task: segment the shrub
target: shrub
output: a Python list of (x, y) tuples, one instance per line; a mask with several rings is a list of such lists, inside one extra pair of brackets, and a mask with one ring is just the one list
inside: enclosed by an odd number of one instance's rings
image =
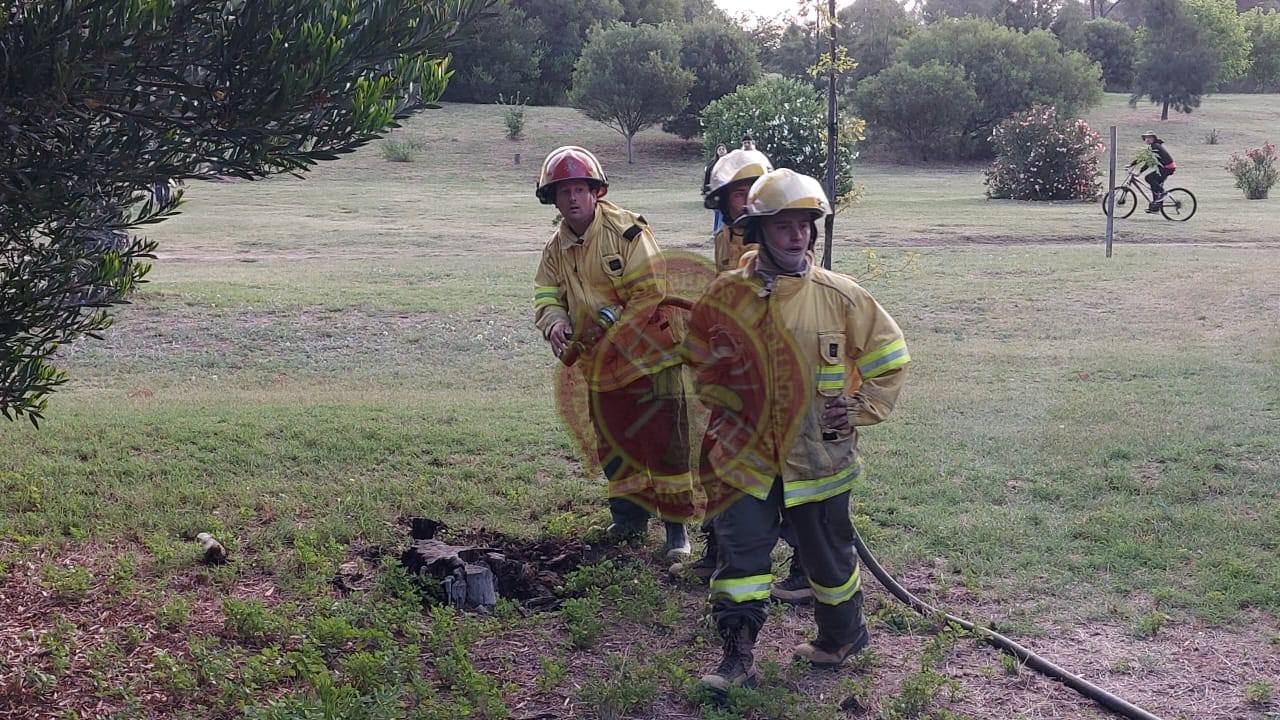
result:
[(1246, 87), (1253, 92), (1280, 92), (1280, 11), (1256, 7), (1241, 16), (1252, 47), (1248, 73), (1245, 78)]
[(1236, 186), (1244, 191), (1246, 198), (1253, 200), (1267, 198), (1271, 187), (1280, 179), (1280, 170), (1276, 165), (1277, 154), (1275, 145), (1268, 142), (1261, 147), (1248, 150), (1243, 156), (1238, 153), (1232, 155), (1226, 169), (1236, 177)]
[(259, 600), (238, 601), (227, 597), (223, 602), (224, 630), (229, 636), (246, 645), (264, 644), (282, 636), (286, 629), (286, 619)]
[(1251, 704), (1257, 706), (1264, 706), (1270, 703), (1273, 695), (1274, 686), (1270, 682), (1264, 681), (1256, 681), (1245, 685), (1243, 690), (1245, 699)]
[(54, 565), (47, 565), (42, 568), (42, 583), (58, 601), (77, 602), (85, 599), (89, 594), (93, 585), (94, 577), (90, 571), (83, 567), (75, 566), (64, 568)]
[[(770, 76), (758, 83), (744, 87), (710, 104), (702, 114), (704, 130), (703, 141), (707, 159), (713, 157), (716, 146), (738, 147), (744, 135), (750, 135), (760, 150), (768, 155), (775, 167), (791, 169), (823, 180), (825, 173), (826, 141), (826, 109), (824, 100), (812, 86), (796, 80)], [(837, 155), (837, 195), (843, 195), (853, 188), (851, 165), (856, 155), (855, 147), (862, 138), (864, 125), (861, 120), (845, 118), (838, 132), (839, 144)]]
[(172, 631), (184, 626), (190, 615), (193, 604), (191, 596), (178, 594), (171, 597), (162, 605), (156, 608), (154, 614), (155, 623), (160, 630)]
[(504, 120), (507, 138), (513, 140), (520, 139), (524, 128), (527, 102), (527, 98), (522, 99), (518, 92), (510, 98), (499, 95), (496, 103), (504, 108)]
[(385, 138), (381, 144), (381, 149), (384, 159), (393, 162), (413, 162), (425, 148), (425, 143), (419, 140), (413, 139)]
[(1058, 40), (1048, 31), (1038, 29), (1024, 33), (984, 20), (968, 18), (961, 20), (947, 20), (930, 25), (913, 34), (898, 51), (898, 61), (919, 67), (935, 61), (962, 69), (977, 94), (978, 109), (967, 130), (974, 141), (974, 154), (983, 154), (992, 149), (986, 144), (995, 125), (1003, 119), (1038, 104), (1055, 106), (1063, 116), (1072, 116), (1096, 104), (1102, 95), (1099, 66), (1080, 52), (1063, 52)]
[(932, 152), (935, 157), (959, 146), (965, 131), (972, 121), (978, 105), (977, 93), (960, 68), (932, 62), (919, 67), (899, 63), (859, 83), (851, 98), (859, 113), (874, 127), (882, 128), (906, 141), (921, 160), (928, 161)]
[(1027, 112), (1014, 115), (997, 126), (990, 140), (997, 153), (996, 160), (986, 174), (987, 197), (1027, 200), (1093, 199), (1100, 193), (1098, 158), (1104, 147), (1098, 134), (1091, 130), (1085, 120), (1060, 118), (1052, 106), (1036, 106)]

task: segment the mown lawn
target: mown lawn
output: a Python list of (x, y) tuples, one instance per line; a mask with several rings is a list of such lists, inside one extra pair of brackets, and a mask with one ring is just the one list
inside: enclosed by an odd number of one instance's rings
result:
[[(646, 214), (667, 247), (707, 252), (696, 148), (651, 132), (640, 140), (638, 164), (625, 166), (618, 137), (564, 109), (531, 109), (527, 140), (507, 142), (495, 107), (450, 106), (415, 119), (399, 132), (426, 137), (429, 149), (415, 163), (386, 163), (373, 147), (300, 180), (194, 185), (185, 215), (154, 229), (163, 246), (151, 282), (103, 340), (67, 349), (74, 383), (56, 396), (44, 427), (0, 426), (0, 717), (109, 717), (595, 717), (618, 705), (626, 717), (844, 717), (839, 701), (855, 695), (885, 719), (944, 709), (973, 718), (1101, 717), (1087, 703), (974, 645), (915, 623), (871, 586), (877, 640), (860, 673), (813, 675), (786, 665), (787, 649), (808, 632), (808, 611), (778, 609), (762, 640), (768, 687), (718, 711), (705, 710), (687, 683), (714, 662), (715, 643), (702, 620), (702, 590), (662, 579), (661, 564), (637, 547), (569, 579), (565, 610), (532, 614), (506, 603), (494, 619), (422, 609), (422, 589), (395, 568), (407, 515), (443, 518), (456, 538), (490, 530), (521, 537), (581, 538), (604, 516), (600, 480), (582, 463), (552, 404), (554, 362), (528, 321), (531, 275), (554, 214), (532, 198), (533, 173), (545, 150), (568, 141), (602, 148), (616, 200)], [(859, 275), (871, 246), (894, 272), (867, 285), (904, 326), (916, 362), (897, 414), (864, 436), (872, 477), (856, 494), (856, 521), (870, 543), (911, 588), (962, 614), (992, 619), (1045, 654), (1169, 718), (1262, 718), (1277, 708), (1265, 689), (1280, 683), (1280, 244), (1270, 203), (1246, 203), (1220, 168), (1233, 146), (1257, 145), (1280, 113), (1276, 98), (1222, 97), (1160, 128), (1179, 160), (1178, 182), (1196, 190), (1202, 210), (1185, 226), (1143, 216), (1123, 222), (1116, 257), (1105, 261), (1098, 243), (1104, 219), (1096, 204), (1032, 205), (981, 200), (981, 169), (859, 166), (867, 200), (838, 220), (837, 267)], [(1089, 119), (1134, 135), (1154, 113), (1111, 96)], [(232, 564), (201, 566), (194, 534), (208, 530), (231, 548)], [(1203, 145), (1209, 127), (1219, 127), (1224, 145)]]

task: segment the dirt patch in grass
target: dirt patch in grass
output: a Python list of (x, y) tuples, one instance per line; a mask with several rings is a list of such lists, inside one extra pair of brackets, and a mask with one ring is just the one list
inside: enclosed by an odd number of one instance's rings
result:
[[(1266, 628), (1276, 629), (1272, 619), (1261, 617), (1245, 632), (1187, 624), (1166, 626), (1155, 639), (1135, 640), (1124, 626), (1112, 624), (1049, 628), (1045, 636), (1024, 642), (1038, 653), (1098, 685), (1165, 718), (1263, 719), (1262, 710), (1246, 701), (1243, 689), (1249, 683), (1280, 677), (1280, 656), (1269, 642)], [(521, 630), (481, 642), (475, 650), (478, 668), (519, 668), (515, 674), (503, 674), (519, 687), (509, 699), (517, 717), (590, 717), (594, 709), (584, 704), (577, 691), (604, 671), (608, 653), (624, 654), (638, 662), (673, 652), (680, 653), (692, 679), (714, 668), (720, 656), (714, 635), (699, 624), (706, 605), (702, 590), (684, 587), (677, 589), (688, 625), (672, 631), (655, 631), (654, 627), (628, 622), (610, 628), (597, 647), (588, 652), (565, 653), (563, 642), (543, 629)], [(927, 707), (946, 709), (976, 720), (1007, 720), (1013, 717), (1069, 719), (1113, 717), (1088, 699), (1024, 667), (1003, 663), (999, 652), (968, 637), (955, 642), (935, 670), (955, 682), (955, 691), (941, 688)], [(930, 634), (896, 634), (882, 623), (875, 623), (871, 648), (878, 659), (873, 670), (803, 671), (780, 688), (808, 699), (809, 706), (833, 708), (847, 699), (840, 680), (870, 678), (870, 691), (861, 704), (868, 710), (859, 717), (872, 717), (903, 696), (905, 682), (920, 674), (922, 653)], [(757, 663), (789, 663), (793, 646), (813, 637), (812, 609), (797, 607), (771, 613), (757, 645)], [(700, 718), (704, 715), (678, 688), (666, 687), (649, 708), (632, 718)], [(546, 692), (537, 687), (538, 657), (559, 656), (570, 670), (565, 684)], [(890, 600), (878, 586), (868, 586), (868, 611), (874, 613)]]
[[(273, 603), (276, 590), (273, 579), (261, 576), (238, 578), (228, 587), (215, 587), (203, 570), (183, 572), (158, 586), (153, 560), (124, 546), (85, 543), (21, 552), (0, 580), (0, 719), (27, 720), (74, 717), (103, 718), (132, 706), (146, 709), (146, 717), (190, 717), (182, 709), (186, 702), (167, 685), (175, 676), (159, 669), (165, 662), (186, 669), (192, 661), (188, 640), (223, 633), (222, 602), (228, 597)], [(136, 564), (120, 562), (125, 557), (136, 558)]]
[[(121, 689), (150, 717), (187, 717), (196, 696), (169, 690), (173, 678), (157, 671), (160, 657), (191, 663), (188, 640), (206, 638), (226, 643), (225, 599), (256, 600), (269, 607), (288, 601), (271, 577), (242, 577), (227, 583), (209, 583), (200, 572), (181, 571), (161, 581), (164, 593), (131, 591), (119, 578), (121, 548), (88, 543), (51, 550), (3, 549), (11, 567), (0, 581), (0, 719), (56, 718), (73, 710), (83, 717), (102, 717), (128, 706)], [(665, 626), (656, 619), (608, 621), (597, 642), (587, 649), (573, 649), (558, 613), (538, 612), (500, 625), (468, 649), (476, 668), (505, 684), (503, 698), (515, 718), (590, 717), (594, 712), (582, 690), (609, 677), (611, 654), (641, 665), (652, 663), (661, 684), (652, 705), (627, 716), (635, 718), (698, 718), (704, 715), (689, 696), (687, 683), (716, 665), (719, 645), (705, 620), (706, 588), (666, 580), (659, 562), (648, 570), (678, 611), (676, 623)], [(1163, 621), (1150, 638), (1135, 638), (1132, 627), (1111, 621), (1067, 625), (1046, 617), (1041, 634), (1023, 643), (1052, 661), (1165, 718), (1264, 718), (1265, 708), (1248, 703), (1243, 690), (1248, 684), (1280, 678), (1276, 620), (1259, 612), (1235, 628), (1215, 628), (1184, 620)], [(979, 720), (1006, 720), (1011, 717), (1102, 718), (1109, 716), (1077, 694), (1024, 668), (1002, 662), (997, 651), (963, 636), (952, 644), (933, 667), (955, 687), (940, 689), (928, 705)], [(870, 688), (862, 703), (869, 718), (902, 696), (904, 683), (920, 675), (923, 653), (935, 629), (905, 613), (872, 581), (866, 587), (876, 660), (868, 670), (814, 671), (790, 667), (777, 688), (816, 708), (831, 708), (845, 700), (849, 689), (841, 680), (865, 680)], [(793, 646), (813, 636), (812, 610), (805, 606), (772, 609), (757, 650), (757, 662), (788, 667)], [(536, 558), (585, 547), (578, 540), (516, 540), (501, 535), (480, 533), (470, 538)], [(1001, 617), (1002, 609), (962, 591), (947, 592), (940, 602), (964, 617)], [(633, 547), (575, 555), (574, 562), (603, 559), (644, 563), (651, 557), (645, 548)], [(914, 568), (901, 573), (910, 587), (927, 595), (935, 584), (933, 569)], [(188, 612), (166, 627), (163, 606), (177, 593), (192, 599)], [(93, 578), (86, 588), (42, 567), (86, 568)], [(135, 581), (156, 580), (145, 555), (138, 563)], [(547, 682), (547, 667), (561, 666), (563, 679)], [(277, 686), (259, 698), (259, 702), (282, 690)]]

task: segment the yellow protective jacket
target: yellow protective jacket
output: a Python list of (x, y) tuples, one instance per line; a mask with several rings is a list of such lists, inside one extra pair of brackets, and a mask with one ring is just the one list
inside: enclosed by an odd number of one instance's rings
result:
[[(694, 308), (684, 346), (687, 361), (695, 372), (699, 394), (712, 411), (704, 445), (703, 472), (743, 492), (764, 500), (777, 476), (784, 481), (784, 502), (788, 507), (826, 499), (852, 487), (862, 474), (855, 427), (881, 422), (892, 409), (901, 388), (910, 356), (900, 327), (867, 291), (850, 278), (812, 265), (802, 277), (779, 276), (770, 290), (755, 273), (755, 257), (749, 257), (742, 268), (718, 276)], [(847, 397), (850, 427), (838, 432), (821, 427), (825, 397)]]
[(720, 273), (737, 269), (746, 248), (743, 242), (743, 234), (733, 229), (730, 224), (725, 223), (713, 236), (713, 249), (716, 273)]
[(658, 245), (644, 218), (602, 199), (597, 205), (595, 217), (585, 234), (579, 238), (563, 220), (544, 248), (535, 277), (535, 323), (546, 338), (556, 321), (567, 320), (575, 333), (583, 331), (606, 306), (620, 310), (620, 316), (602, 340), (585, 351), (579, 361), (589, 385), (595, 391), (617, 390), (640, 378), (681, 363), (677, 347), (682, 334), (678, 314), (659, 306), (667, 291), (665, 265)]

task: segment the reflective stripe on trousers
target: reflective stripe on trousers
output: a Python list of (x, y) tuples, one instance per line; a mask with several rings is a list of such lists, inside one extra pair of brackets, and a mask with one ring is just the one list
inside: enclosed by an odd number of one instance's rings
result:
[(773, 578), (772, 574), (765, 574), (740, 578), (714, 579), (711, 583), (711, 599), (725, 599), (738, 603), (768, 599)]

